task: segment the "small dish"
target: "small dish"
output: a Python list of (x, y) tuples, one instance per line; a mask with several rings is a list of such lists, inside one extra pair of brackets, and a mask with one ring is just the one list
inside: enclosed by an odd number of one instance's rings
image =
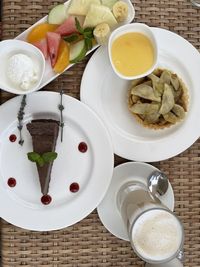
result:
[[(108, 46), (109, 57), (111, 65), (114, 71), (119, 77), (123, 79), (130, 80), (141, 78), (150, 74), (155, 68), (157, 64), (158, 56), (158, 49), (156, 40), (152, 31), (150, 27), (145, 24), (141, 23), (132, 23), (120, 27), (113, 31), (110, 36)], [(131, 33), (139, 33), (148, 38), (147, 40), (149, 40), (153, 48), (153, 58), (151, 58), (152, 62), (148, 64), (151, 66), (147, 66), (144, 71), (140, 72), (138, 69), (138, 74), (133, 75), (131, 74), (127, 74), (129, 75), (124, 74), (117, 69), (116, 66), (113, 61), (112, 51), (112, 47), (115, 40), (124, 35), (128, 34)], [(130, 39), (125, 41), (128, 42), (130, 47)], [(121, 63), (125, 66), (124, 62)], [(126, 49), (122, 50), (125, 51)]]
[[(38, 90), (41, 82), (43, 78), (45, 67), (45, 60), (43, 55), (39, 49), (32, 45), (26, 42), (18, 40), (6, 40), (0, 42), (0, 60), (1, 62), (0, 67), (1, 79), (0, 84), (0, 88), (11, 93), (18, 94), (18, 95), (30, 93)], [(22, 56), (29, 60), (34, 68), (36, 75), (36, 80), (31, 84), (30, 88), (25, 89), (21, 89), (19, 84), (16, 83), (9, 79), (8, 74), (8, 68), (11, 68), (8, 63), (11, 57), (15, 56), (19, 54), (18, 60)], [(23, 72), (23, 78), (29, 75), (25, 66), (20, 60), (17, 64), (14, 64), (16, 69), (20, 65), (23, 69), (19, 75), (22, 77), (21, 75)], [(16, 63), (16, 56), (14, 60), (11, 64)], [(17, 77), (16, 72), (11, 74)]]

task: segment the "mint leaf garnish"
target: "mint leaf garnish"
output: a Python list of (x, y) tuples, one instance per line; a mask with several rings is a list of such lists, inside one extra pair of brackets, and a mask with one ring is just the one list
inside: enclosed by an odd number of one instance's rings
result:
[(48, 163), (56, 159), (57, 157), (57, 153), (55, 152), (47, 152), (42, 155), (38, 154), (40, 153), (33, 152), (29, 152), (28, 154), (27, 152), (28, 159), (33, 162), (37, 163), (40, 167), (43, 167), (45, 163)]
[(42, 157), (45, 163), (48, 163), (56, 159), (57, 157), (57, 153), (55, 152), (47, 152), (43, 154)]
[(33, 162), (37, 162), (37, 160), (41, 157), (40, 154), (39, 154), (35, 152), (29, 152), (28, 154), (27, 152), (28, 159)]
[(78, 31), (78, 32), (82, 34), (85, 42), (86, 49), (87, 51), (91, 50), (93, 46), (93, 42), (92, 41), (94, 37), (93, 32), (93, 28), (88, 27), (84, 29), (85, 28), (82, 28), (77, 18), (75, 18), (75, 24)]
[(85, 38), (84, 42), (85, 41), (86, 50), (88, 51), (92, 48), (93, 44), (92, 43), (92, 39), (88, 38)]
[(78, 40), (80, 35), (77, 33), (73, 33), (73, 34), (66, 36), (63, 37), (63, 39), (67, 42), (72, 43), (70, 42), (74, 42)]
[(27, 152), (28, 159), (31, 161), (37, 163), (41, 168), (43, 166), (45, 162), (44, 163), (44, 159), (40, 156), (41, 155), (35, 152), (29, 152), (28, 154)]
[(76, 29), (77, 29), (79, 33), (83, 34), (84, 32), (84, 30), (81, 26), (77, 18), (75, 16), (75, 23)]
[(90, 27), (84, 29), (84, 34), (83, 32), (84, 37), (91, 38), (93, 38), (94, 37), (93, 32), (93, 28), (88, 28)]
[(44, 159), (41, 157), (39, 158), (38, 159), (36, 163), (41, 167), (43, 167), (45, 163)]

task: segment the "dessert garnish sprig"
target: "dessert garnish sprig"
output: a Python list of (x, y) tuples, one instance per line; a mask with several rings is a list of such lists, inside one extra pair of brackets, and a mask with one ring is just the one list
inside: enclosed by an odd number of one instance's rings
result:
[(40, 167), (43, 167), (45, 163), (49, 163), (53, 161), (57, 158), (57, 153), (55, 152), (49, 152), (43, 153), (41, 156), (39, 153), (33, 152), (29, 152), (28, 154), (27, 152), (28, 159), (33, 162), (37, 163)]
[(61, 134), (61, 143), (63, 140), (63, 130), (64, 126), (63, 113), (64, 108), (63, 101), (63, 94), (64, 94), (63, 90), (61, 90), (60, 95), (60, 103), (58, 107), (58, 108), (60, 111), (60, 120)]
[(89, 27), (85, 28), (85, 29), (81, 27), (81, 26), (78, 19), (76, 18), (75, 17), (75, 22), (76, 28), (81, 35), (82, 33), (82, 37), (83, 36), (86, 48), (86, 52), (90, 50), (91, 48), (92, 50), (93, 44), (93, 39), (94, 37), (93, 32), (93, 28)]
[(26, 95), (23, 95), (20, 106), (20, 109), (19, 109), (17, 117), (18, 121), (18, 125), (17, 127), (19, 131), (20, 136), (19, 143), (22, 146), (24, 142), (22, 135), (23, 121), (24, 116), (25, 112), (24, 111), (26, 104)]

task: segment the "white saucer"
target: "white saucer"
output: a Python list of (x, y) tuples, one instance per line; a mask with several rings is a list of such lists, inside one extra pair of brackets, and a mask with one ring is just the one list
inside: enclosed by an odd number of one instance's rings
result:
[[(121, 239), (129, 241), (129, 239), (125, 228), (120, 214), (117, 207), (116, 199), (116, 195), (123, 184), (132, 181), (136, 181), (144, 183), (146, 186), (147, 182), (147, 178), (153, 171), (158, 169), (153, 166), (145, 163), (135, 162), (127, 162), (129, 163), (122, 164), (114, 168), (112, 180), (107, 192), (103, 200), (100, 204), (97, 209), (100, 219), (107, 230), (117, 237)], [(174, 195), (172, 187), (169, 182), (169, 187), (165, 195), (159, 198), (163, 204), (167, 206), (172, 212), (174, 208)]]

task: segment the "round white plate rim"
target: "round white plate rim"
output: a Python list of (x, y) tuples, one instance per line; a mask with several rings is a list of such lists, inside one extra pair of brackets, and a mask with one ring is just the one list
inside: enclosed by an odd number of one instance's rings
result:
[[(138, 174), (133, 172), (135, 171), (137, 172), (137, 168), (149, 173), (148, 175), (153, 171), (159, 169), (147, 163), (139, 162), (127, 162), (122, 164), (121, 164), (114, 168), (112, 180), (106, 194), (104, 198), (100, 204), (97, 208), (98, 214), (101, 221), (105, 228), (110, 232), (117, 237), (126, 241), (129, 241), (125, 228), (123, 225), (122, 219), (118, 210), (117, 205), (115, 200), (116, 194), (121, 187), (124, 183), (121, 182), (122, 178), (121, 173), (125, 173), (126, 170), (130, 169), (133, 173), (134, 177), (128, 178), (124, 177), (125, 183), (133, 181), (138, 181), (143, 183), (147, 185), (146, 178), (142, 177), (136, 177)], [(168, 190), (164, 196), (160, 196), (159, 198), (164, 205), (166, 205), (172, 212), (174, 209), (174, 194), (172, 186), (169, 181), (169, 186)], [(105, 208), (109, 209), (110, 213), (108, 217)]]
[[(71, 225), (81, 220), (91, 213), (96, 208), (103, 198), (111, 180), (113, 171), (114, 162), (113, 149), (109, 134), (103, 123), (95, 113), (95, 112), (83, 103), (72, 97), (67, 95), (63, 95), (63, 102), (70, 103), (74, 106), (78, 106), (87, 113), (85, 114), (90, 116), (90, 124), (92, 119), (93, 125), (95, 124), (97, 129), (104, 135), (100, 137), (106, 145), (105, 148), (106, 156), (101, 158), (103, 162), (106, 158), (105, 170), (104, 170), (107, 175), (103, 175), (103, 177), (93, 177), (89, 182), (89, 186), (86, 187), (85, 192), (80, 193), (80, 200), (78, 211), (74, 214), (70, 207), (74, 205), (62, 205), (59, 209), (56, 206), (56, 213), (53, 209), (48, 209), (34, 210), (21, 205), (12, 199), (4, 189), (4, 188), (0, 186), (0, 199), (1, 203), (5, 203), (5, 205), (1, 205), (0, 212), (0, 217), (13, 224), (22, 228), (39, 231), (47, 231), (60, 229)], [(60, 98), (59, 93), (46, 91), (33, 93), (29, 96), (35, 99), (39, 98), (41, 102), (48, 97), (53, 100), (57, 98), (58, 103)], [(0, 106), (0, 115), (4, 110), (4, 113), (12, 107), (20, 108), (15, 104), (19, 102), (20, 96), (17, 96)], [(47, 112), (52, 111), (50, 106), (49, 108), (47, 103), (44, 108)], [(16, 115), (13, 110), (11, 112), (14, 121)], [(55, 216), (59, 216), (64, 219), (59, 221)], [(100, 167), (103, 163), (98, 163), (98, 173)], [(2, 125), (5, 126), (5, 122), (1, 125), (0, 123), (0, 130), (2, 130)], [(84, 197), (90, 193), (88, 200)], [(39, 221), (37, 220), (38, 214), (40, 217)], [(33, 111), (37, 107), (32, 107)], [(80, 204), (84, 203), (83, 208)], [(70, 216), (66, 216), (66, 214), (70, 214)], [(41, 215), (42, 217), (42, 225), (41, 222)], [(96, 190), (98, 183), (98, 190)]]
[[(193, 111), (193, 116), (187, 116), (186, 120), (181, 125), (181, 130), (175, 131), (170, 138), (167, 137), (156, 140), (151, 140), (145, 143), (140, 140), (134, 140), (127, 136), (125, 136), (119, 131), (117, 132), (115, 127), (110, 123), (100, 105), (98, 105), (99, 98), (95, 94), (94, 88), (92, 94), (88, 84), (89, 79), (94, 79), (89, 66), (98, 61), (102, 54), (106, 53), (103, 47), (100, 47), (91, 58), (86, 67), (81, 82), (81, 101), (85, 103), (95, 110), (105, 123), (110, 132), (112, 138), (114, 149), (114, 153), (120, 156), (130, 160), (149, 162), (153, 162), (167, 159), (181, 153), (193, 144), (200, 136), (200, 125), (198, 122), (198, 118), (200, 115), (200, 109), (198, 108), (197, 97), (193, 97), (193, 103), (192, 107)], [(157, 40), (161, 34), (169, 38), (173, 37), (175, 41), (183, 43), (185, 48), (189, 49), (193, 56), (195, 55), (196, 64), (200, 66), (200, 56), (198, 50), (191, 45), (187, 40), (173, 32), (159, 28), (152, 28)], [(192, 81), (196, 88), (198, 85), (198, 78), (197, 71), (195, 68), (195, 75), (193, 72), (192, 76), (194, 80)], [(96, 91), (100, 90), (101, 84), (99, 80), (99, 85), (96, 85)], [(190, 59), (190, 54), (186, 56)], [(179, 53), (181, 52), (177, 51), (175, 52)], [(182, 140), (179, 142), (176, 140)], [(198, 92), (197, 87), (196, 92)]]

